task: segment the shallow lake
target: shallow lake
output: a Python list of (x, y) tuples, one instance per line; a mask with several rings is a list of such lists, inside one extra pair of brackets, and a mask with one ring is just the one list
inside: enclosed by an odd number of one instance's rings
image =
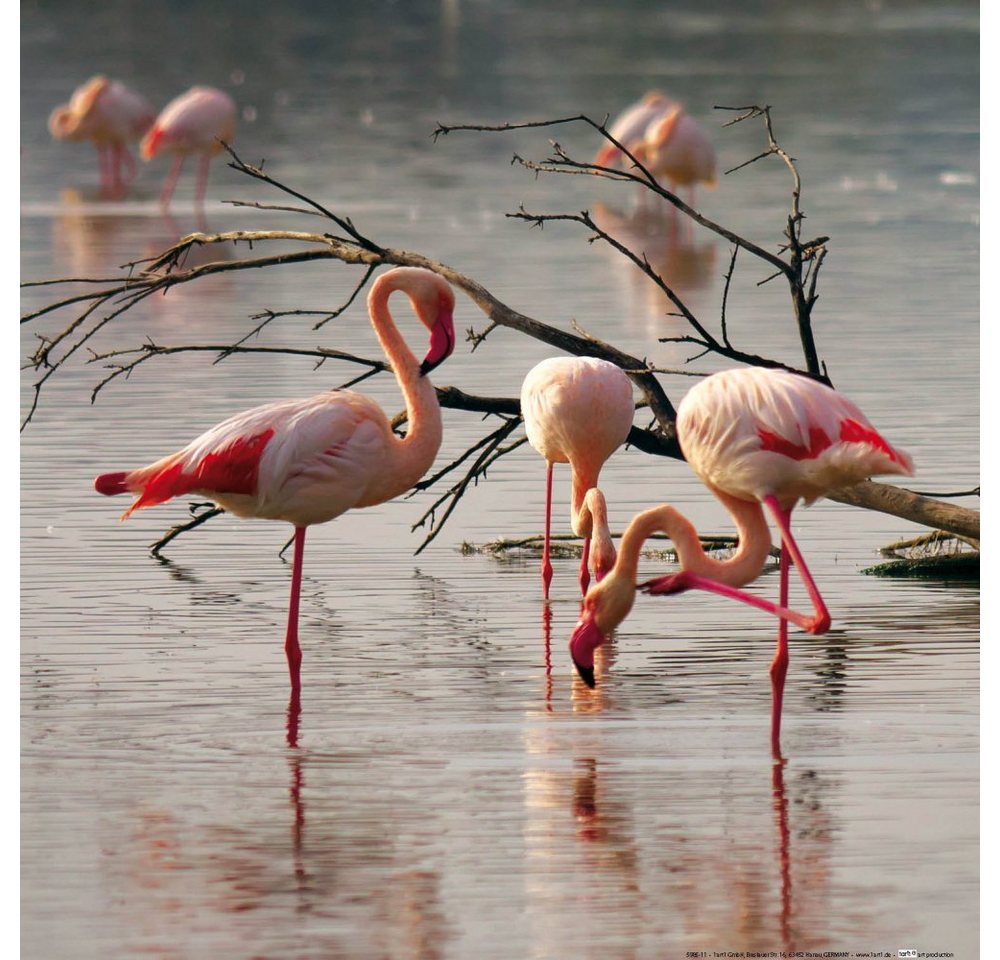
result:
[[(705, 595), (641, 600), (601, 658), (594, 692), (575, 678), (566, 645), (580, 608), (575, 559), (557, 560), (550, 607), (543, 605), (537, 558), (463, 552), (462, 545), (539, 533), (544, 515), (544, 462), (524, 444), (466, 493), (435, 542), (415, 557), (426, 531), (410, 529), (435, 500), (434, 489), (309, 530), (302, 601), (302, 712), (290, 711), (283, 641), (290, 575), (285, 526), (220, 517), (174, 541), (158, 561), (147, 546), (188, 513), (182, 500), (117, 521), (126, 504), (93, 493), (94, 475), (152, 462), (239, 409), (342, 385), (358, 368), (293, 356), (184, 354), (156, 359), (90, 397), (106, 371), (83, 351), (46, 385), (21, 441), (22, 947), (23, 958), (663, 958), (695, 951), (940, 951), (977, 957), (979, 926), (979, 583), (880, 579), (862, 574), (885, 544), (923, 532), (910, 522), (825, 501), (796, 513), (795, 530), (834, 617), (827, 636), (793, 635), (780, 763), (769, 752), (769, 668), (776, 630), (768, 617)], [(21, 4), (21, 279), (108, 277), (195, 229), (324, 229), (323, 220), (225, 205), (222, 201), (290, 202), (216, 161), (203, 213), (192, 202), (193, 170), (186, 171), (168, 218), (156, 203), (166, 163), (144, 166), (128, 199), (102, 199), (93, 149), (48, 138), (47, 113), (97, 71), (126, 81), (159, 105), (196, 82), (227, 88), (241, 107), (237, 151), (387, 245), (424, 253), (474, 277), (515, 310), (565, 329), (578, 326), (666, 369), (706, 372), (725, 365), (658, 339), (686, 332), (670, 306), (632, 266), (573, 223), (533, 229), (505, 213), (594, 211), (610, 231), (642, 247), (698, 316), (717, 329), (729, 248), (708, 233), (664, 231), (624, 185), (526, 172), (510, 156), (546, 157), (550, 136), (585, 160), (599, 144), (588, 128), (431, 136), (436, 124), (612, 115), (653, 87), (669, 90), (710, 133), (725, 171), (764, 149), (760, 125), (725, 126), (714, 105), (771, 104), (778, 140), (798, 159), (809, 229), (830, 238), (814, 331), (832, 379), (918, 467), (913, 489), (945, 493), (979, 485), (978, 279), (978, 6), (971, 3), (532, 3), (170, 4)], [(249, 332), (261, 310), (332, 310), (348, 297), (360, 273), (336, 262), (236, 272), (177, 287), (107, 325), (92, 347), (231, 343)], [(683, 463), (623, 449), (601, 473), (615, 532), (641, 509), (669, 499), (707, 533), (730, 533), (728, 516)], [(777, 250), (789, 205), (788, 173), (776, 159), (733, 174), (696, 198), (707, 215)], [(801, 363), (786, 294), (743, 257), (727, 301), (728, 332), (740, 347)], [(434, 379), (478, 394), (515, 396), (525, 372), (553, 348), (499, 329), (473, 353), (464, 341)], [(254, 343), (380, 355), (361, 300), (318, 332), (311, 316), (287, 316), (267, 326)], [(497, 424), (448, 410), (439, 468)], [(66, 310), (22, 329), (22, 354), (73, 319)], [(569, 473), (556, 470), (556, 531), (569, 532)], [(386, 374), (359, 387), (395, 412), (399, 389)], [(460, 293), (455, 328), (485, 328), (483, 313)], [(25, 312), (57, 299), (65, 288), (29, 288), (22, 295)], [(672, 372), (660, 378), (675, 404), (692, 380)], [(25, 416), (39, 375), (25, 370), (20, 388)], [(773, 597), (778, 577), (769, 573), (752, 589)], [(674, 568), (650, 558), (641, 576)]]

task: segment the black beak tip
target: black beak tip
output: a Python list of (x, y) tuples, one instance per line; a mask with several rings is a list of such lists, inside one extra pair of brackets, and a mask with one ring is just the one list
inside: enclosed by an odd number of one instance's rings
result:
[(594, 668), (584, 666), (574, 661), (575, 666), (579, 675), (583, 681), (590, 689), (594, 689), (596, 685)]

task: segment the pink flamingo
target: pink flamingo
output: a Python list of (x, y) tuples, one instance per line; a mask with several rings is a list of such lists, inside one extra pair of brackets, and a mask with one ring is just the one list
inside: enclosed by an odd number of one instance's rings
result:
[[(570, 640), (571, 655), (583, 680), (594, 685), (593, 652), (632, 609), (640, 545), (652, 532), (663, 531), (674, 541), (681, 568), (680, 572), (643, 583), (640, 588), (653, 595), (703, 589), (746, 602), (780, 617), (778, 647), (772, 665), (772, 744), (777, 750), (785, 675), (788, 662), (787, 621), (815, 635), (829, 629), (830, 615), (790, 530), (791, 511), (800, 498), (808, 505), (835, 488), (853, 484), (875, 473), (912, 475), (912, 459), (887, 443), (852, 402), (831, 388), (806, 377), (779, 370), (748, 368), (720, 372), (707, 378), (687, 393), (677, 412), (677, 435), (688, 463), (731, 514), (737, 528), (740, 546), (731, 558), (722, 562), (706, 556), (693, 525), (672, 506), (665, 505), (637, 514), (623, 535), (615, 568), (584, 599), (581, 618)], [(771, 513), (782, 537), (780, 597), (778, 606), (738, 589), (755, 579), (763, 568), (772, 542), (763, 507)], [(788, 609), (789, 559), (797, 568), (815, 609), (811, 617)]]
[[(442, 440), (442, 421), (435, 388), (425, 375), (450, 355), (455, 343), (453, 323), (454, 293), (449, 285), (432, 271), (401, 266), (378, 277), (367, 298), (371, 321), (404, 395), (409, 429), (403, 440), (396, 437), (384, 412), (372, 399), (352, 391), (334, 390), (306, 399), (274, 402), (248, 410), (220, 423), (180, 450), (150, 465), (133, 471), (102, 474), (94, 485), (101, 494), (138, 493), (138, 497), (121, 518), (126, 519), (134, 510), (191, 493), (211, 499), (236, 516), (282, 520), (294, 524), (294, 557), (289, 614), (285, 646), (294, 698), (298, 695), (301, 652), (298, 641), (298, 614), (305, 532), (309, 525), (326, 522), (350, 509), (379, 505), (409, 490), (432, 465)], [(430, 330), (430, 348), (422, 363), (416, 360), (397, 329), (387, 305), (391, 292), (406, 292), (419, 321)]]
[(570, 463), (572, 474), (572, 496), (571, 517), (574, 534), (585, 538), (579, 575), (582, 592), (586, 592), (589, 582), (588, 566), (592, 538), (595, 575), (599, 581), (615, 562), (615, 551), (607, 526), (606, 502), (597, 485), (602, 465), (627, 438), (634, 414), (631, 384), (626, 374), (617, 366), (605, 360), (587, 357), (557, 357), (543, 360), (528, 373), (523, 382), (520, 397), (521, 410), (529, 443), (547, 462), (545, 534), (542, 567), (543, 591), (547, 600), (551, 581), (550, 538), (553, 463)]
[[(53, 138), (74, 142), (89, 140), (94, 142), (98, 155), (101, 193), (119, 195), (135, 176), (136, 166), (127, 144), (138, 140), (155, 120), (155, 111), (147, 100), (121, 83), (98, 75), (75, 90), (69, 102), (54, 109), (48, 120), (48, 126)], [(127, 180), (122, 174), (123, 166), (128, 168)]]
[[(699, 124), (685, 112), (681, 105), (657, 91), (651, 91), (640, 101), (629, 108), (615, 121), (609, 132), (620, 143), (658, 179), (665, 179), (674, 193), (681, 186), (690, 187), (689, 198), (693, 204), (695, 184), (702, 183), (710, 187), (716, 186), (716, 157), (711, 142)], [(621, 151), (611, 143), (606, 143), (595, 157), (594, 163), (605, 167), (622, 163), (625, 158)]]
[(168, 207), (186, 156), (193, 154), (200, 155), (196, 194), (196, 204), (202, 205), (206, 191), (209, 165), (212, 156), (223, 150), (222, 142), (231, 143), (235, 136), (236, 105), (229, 95), (217, 89), (199, 86), (174, 99), (162, 110), (143, 140), (140, 149), (143, 159), (148, 161), (164, 150), (175, 155), (160, 197), (161, 206)]

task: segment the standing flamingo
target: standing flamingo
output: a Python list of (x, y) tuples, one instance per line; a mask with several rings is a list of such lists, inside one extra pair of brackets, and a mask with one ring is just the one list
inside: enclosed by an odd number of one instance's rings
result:
[[(678, 409), (677, 436), (688, 463), (732, 515), (739, 535), (739, 548), (729, 560), (716, 561), (705, 555), (693, 525), (669, 504), (636, 515), (621, 539), (618, 561), (611, 573), (584, 598), (581, 618), (570, 640), (571, 655), (584, 681), (594, 686), (593, 651), (629, 613), (634, 597), (639, 548), (652, 531), (664, 531), (675, 543), (681, 571), (640, 585), (649, 594), (677, 593), (689, 589), (703, 589), (752, 604), (780, 618), (778, 645), (772, 665), (772, 744), (777, 750), (785, 675), (788, 663), (787, 620), (816, 635), (829, 629), (830, 615), (790, 530), (791, 511), (800, 498), (808, 505), (835, 488), (858, 482), (875, 473), (912, 475), (912, 459), (887, 443), (852, 402), (831, 388), (806, 377), (779, 370), (748, 368), (715, 373), (688, 392)], [(763, 506), (772, 514), (782, 539), (780, 596), (778, 606), (738, 589), (756, 578), (764, 567), (771, 541)], [(789, 557), (799, 571), (815, 610), (811, 617), (788, 609)]]
[[(92, 140), (97, 148), (102, 194), (118, 196), (136, 175), (136, 165), (127, 145), (140, 139), (155, 119), (155, 111), (147, 100), (121, 83), (98, 75), (75, 90), (69, 102), (54, 109), (48, 120), (49, 131), (55, 139), (77, 142), (85, 140)], [(123, 166), (128, 168), (127, 180), (122, 174)]]
[(161, 207), (168, 207), (186, 156), (193, 154), (200, 155), (195, 204), (201, 205), (204, 200), (211, 157), (224, 149), (221, 140), (230, 143), (235, 138), (236, 106), (230, 95), (214, 88), (200, 86), (193, 88), (173, 100), (162, 110), (142, 142), (140, 149), (143, 159), (148, 161), (164, 150), (175, 155), (160, 197)]
[[(666, 180), (674, 193), (681, 187), (690, 187), (689, 199), (693, 204), (695, 184), (701, 183), (713, 188), (716, 183), (716, 157), (711, 142), (700, 125), (686, 113), (681, 105), (657, 91), (651, 91), (639, 102), (626, 110), (610, 128), (610, 134), (650, 171), (655, 178)], [(596, 155), (594, 163), (600, 166), (610, 166), (625, 160), (622, 151), (608, 142)]]
[(595, 574), (599, 581), (615, 562), (615, 552), (607, 527), (606, 503), (597, 486), (600, 471), (604, 463), (628, 436), (634, 414), (631, 384), (626, 374), (617, 366), (605, 360), (588, 357), (557, 357), (543, 360), (528, 373), (523, 382), (520, 397), (521, 410), (529, 443), (547, 462), (545, 534), (542, 567), (543, 591), (547, 600), (552, 573), (550, 546), (552, 478), (554, 462), (569, 463), (572, 471), (572, 496), (571, 517), (574, 534), (585, 538), (579, 575), (581, 591), (585, 593), (589, 584), (589, 553), (593, 537)]
[[(235, 415), (203, 434), (181, 450), (143, 468), (98, 476), (94, 487), (102, 494), (134, 493), (139, 495), (121, 519), (127, 518), (134, 510), (192, 493), (211, 499), (237, 516), (282, 520), (295, 525), (294, 558), (288, 623), (285, 646), (294, 698), (298, 699), (301, 653), (298, 641), (298, 613), (306, 526), (331, 520), (349, 509), (379, 505), (409, 490), (431, 466), (442, 440), (442, 421), (435, 388), (425, 375), (450, 355), (455, 343), (453, 323), (454, 295), (450, 286), (433, 272), (401, 266), (378, 277), (367, 298), (371, 321), (404, 395), (409, 428), (404, 439), (397, 439), (383, 410), (371, 399), (350, 390), (333, 390), (308, 399), (273, 402)], [(422, 363), (418, 362), (399, 333), (388, 308), (389, 294), (398, 290), (407, 294), (418, 319), (430, 330), (430, 348)]]

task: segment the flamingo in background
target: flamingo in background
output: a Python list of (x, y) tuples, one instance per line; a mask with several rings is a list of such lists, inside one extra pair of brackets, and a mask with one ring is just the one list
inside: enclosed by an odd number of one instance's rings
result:
[(148, 161), (165, 150), (175, 155), (159, 200), (163, 208), (168, 206), (181, 171), (185, 157), (192, 154), (200, 155), (196, 192), (196, 204), (201, 205), (204, 200), (211, 157), (223, 150), (222, 142), (231, 143), (235, 136), (236, 105), (228, 94), (210, 87), (198, 86), (177, 97), (163, 109), (141, 143), (140, 150), (143, 159)]
[[(409, 429), (404, 439), (397, 439), (383, 410), (372, 399), (349, 390), (334, 390), (307, 399), (274, 402), (245, 411), (220, 423), (180, 450), (148, 466), (131, 471), (104, 474), (96, 478), (95, 489), (105, 495), (128, 493), (139, 495), (122, 517), (126, 519), (134, 510), (192, 493), (212, 499), (234, 515), (287, 521), (295, 526), (293, 575), (285, 646), (294, 699), (297, 703), (301, 652), (298, 641), (298, 614), (305, 532), (308, 525), (326, 522), (349, 510), (383, 503), (409, 490), (431, 467), (442, 440), (442, 420), (435, 388), (425, 375), (451, 354), (456, 343), (453, 324), (454, 294), (448, 283), (425, 269), (401, 267), (380, 275), (367, 297), (371, 321), (404, 395)], [(417, 361), (397, 329), (387, 305), (391, 292), (405, 292), (419, 321), (430, 330), (430, 348), (422, 363)]]
[[(662, 531), (674, 541), (681, 569), (678, 573), (645, 582), (640, 589), (655, 595), (702, 589), (745, 602), (779, 616), (779, 636), (772, 668), (772, 747), (778, 750), (784, 683), (788, 664), (787, 621), (814, 635), (827, 632), (830, 615), (789, 527), (792, 509), (801, 498), (808, 506), (834, 488), (855, 484), (873, 474), (913, 474), (912, 458), (888, 444), (850, 400), (824, 384), (786, 371), (747, 367), (713, 374), (688, 392), (677, 410), (678, 441), (689, 464), (734, 518), (740, 543), (733, 557), (722, 562), (706, 556), (693, 525), (669, 504), (637, 514), (623, 535), (615, 568), (585, 596), (580, 619), (570, 641), (571, 655), (584, 682), (594, 686), (593, 652), (630, 612), (634, 598), (639, 549), (651, 532)], [(782, 537), (780, 595), (776, 605), (739, 589), (760, 575), (772, 542), (763, 507), (770, 512)], [(815, 611), (809, 616), (788, 609), (789, 559), (799, 571)]]
[(619, 367), (605, 360), (588, 357), (556, 357), (541, 361), (525, 376), (520, 393), (521, 410), (529, 443), (547, 461), (546, 510), (542, 571), (544, 598), (548, 598), (552, 572), (550, 557), (550, 534), (553, 463), (570, 463), (572, 474), (572, 496), (571, 517), (574, 534), (585, 538), (579, 576), (582, 593), (586, 592), (589, 582), (589, 556), (593, 537), (595, 575), (599, 581), (615, 562), (615, 552), (607, 525), (606, 501), (597, 486), (602, 465), (626, 439), (632, 424), (634, 409), (630, 379)]
[[(136, 165), (127, 145), (140, 139), (156, 118), (155, 110), (147, 100), (121, 83), (98, 75), (75, 90), (69, 102), (54, 109), (48, 119), (48, 129), (55, 139), (76, 142), (92, 139), (97, 149), (100, 175), (100, 188), (103, 195), (119, 196), (136, 175)], [(128, 168), (127, 180), (122, 174), (123, 166)]]
[[(650, 91), (641, 100), (624, 111), (610, 128), (610, 134), (652, 173), (655, 178), (667, 180), (673, 193), (681, 186), (690, 187), (689, 200), (693, 205), (695, 184), (703, 183), (710, 188), (716, 185), (716, 157), (711, 142), (700, 125), (686, 113), (681, 105), (658, 91)], [(621, 164), (626, 159), (620, 150), (608, 141), (598, 153), (592, 163), (606, 167)]]

